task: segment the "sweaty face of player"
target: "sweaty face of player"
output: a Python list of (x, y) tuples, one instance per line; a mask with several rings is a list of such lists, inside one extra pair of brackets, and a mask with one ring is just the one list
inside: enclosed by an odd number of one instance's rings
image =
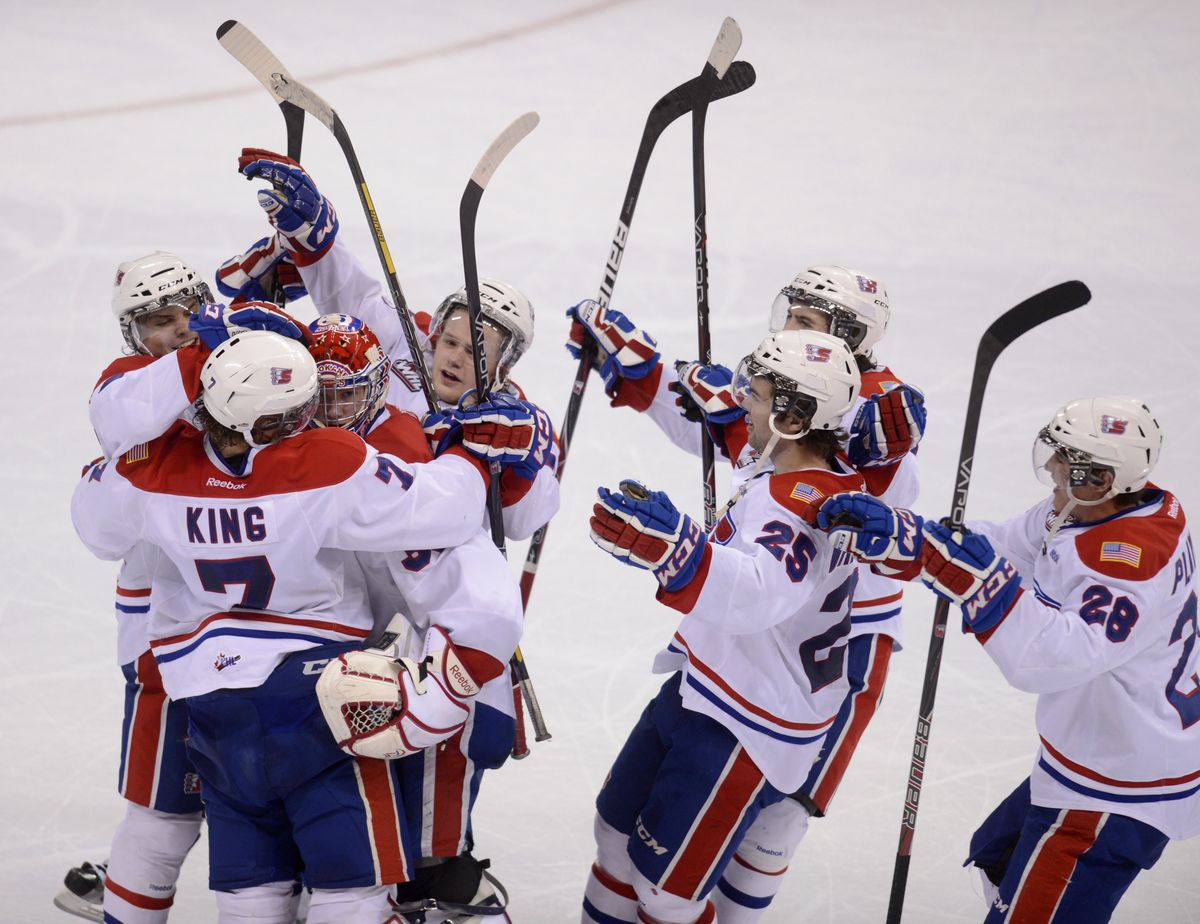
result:
[[(472, 357), (472, 344), (468, 315), (465, 310), (454, 310), (447, 317), (434, 347), (431, 374), (434, 389), (440, 401), (446, 404), (456, 404), (466, 390), (474, 388), (475, 381)], [(498, 361), (506, 336), (486, 322), (483, 326), (489, 383), (495, 383)]]
[[(194, 308), (186, 303), (180, 303), (166, 306), (139, 316), (134, 320), (139, 338), (143, 346), (150, 355), (156, 358), (164, 356), (183, 346), (198, 343), (198, 336), (188, 328), (188, 320)], [(191, 299), (195, 304), (195, 309), (199, 307), (198, 301)]]

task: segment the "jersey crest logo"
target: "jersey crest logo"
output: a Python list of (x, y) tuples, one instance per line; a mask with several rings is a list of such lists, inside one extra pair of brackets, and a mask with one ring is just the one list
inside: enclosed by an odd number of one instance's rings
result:
[(1122, 542), (1103, 542), (1101, 548), (1099, 560), (1125, 563), (1135, 568), (1139, 567), (1143, 549), (1139, 546)]
[(198, 795), (201, 791), (201, 783), (198, 774), (193, 772), (189, 772), (184, 774), (183, 787), (183, 793), (186, 795)]
[(291, 383), (293, 370), (290, 368), (272, 367), (270, 371), (270, 380), (272, 385), (283, 385)]
[(392, 371), (410, 391), (415, 392), (421, 391), (423, 386), (419, 373), (412, 362), (407, 360), (397, 360), (392, 363), (391, 367)]
[(124, 462), (128, 464), (146, 460), (149, 456), (148, 444), (144, 443), (140, 443), (130, 448), (124, 456)]
[(824, 500), (826, 495), (818, 489), (812, 486), (800, 483), (794, 486), (789, 496), (793, 499), (800, 500), (812, 505), (817, 505)]
[(1104, 433), (1110, 433), (1118, 435), (1125, 435), (1129, 420), (1117, 418), (1107, 415), (1101, 415), (1101, 431)]

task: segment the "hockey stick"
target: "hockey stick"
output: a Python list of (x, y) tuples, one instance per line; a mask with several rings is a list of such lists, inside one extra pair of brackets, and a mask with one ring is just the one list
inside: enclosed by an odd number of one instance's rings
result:
[[(279, 106), (285, 122), (287, 144), (287, 157), (300, 162), (304, 121), (304, 111), (275, 92), (271, 83), (271, 75), (275, 73), (290, 75), (279, 60), (257, 37), (251, 30), (235, 20), (228, 20), (217, 29), (216, 36), (219, 42), (233, 58), (243, 65), (267, 90)], [(286, 303), (283, 287), (276, 274), (272, 288), (272, 300), (283, 309)], [(274, 188), (282, 190), (282, 183), (274, 182)]]
[[(484, 190), (498, 166), (517, 144), (537, 126), (540, 117), (531, 111), (519, 117), (496, 138), (485, 152), (472, 174), (460, 200), (460, 226), (465, 283), (472, 340), (472, 358), (477, 399), (483, 401), (489, 390), (483, 319), (480, 300), (475, 235), (477, 215)], [(518, 645), (510, 664), (513, 674), (520, 689), (534, 727), (535, 739), (540, 742), (551, 739), (521, 651)], [(505, 544), (500, 492), (500, 466), (493, 462), (490, 466), (490, 483), (488, 493), (488, 511), (493, 541), (503, 553)], [(521, 735), (512, 755), (519, 759), (528, 753)]]
[[(1089, 290), (1081, 281), (1070, 281), (1055, 286), (1029, 298), (1003, 314), (985, 332), (978, 347), (966, 415), (950, 517), (954, 525), (963, 525), (985, 388), (993, 365), (1005, 347), (1044, 322), (1086, 305), (1092, 296)], [(887, 913), (886, 924), (900, 924), (930, 733), (935, 698), (950, 603), (944, 598), (939, 598), (935, 610), (906, 792), (899, 843)]]
[[(659, 99), (651, 109), (647, 118), (629, 181), (624, 196), (618, 224), (607, 256), (604, 277), (596, 300), (606, 307), (610, 302), (628, 237), (630, 226), (651, 155), (659, 137), (670, 124), (698, 104), (702, 77), (695, 77), (676, 87)], [(557, 476), (561, 482), (593, 360), (592, 352), (584, 348), (579, 360), (564, 420), (559, 430), (559, 457)], [(725, 77), (714, 87), (710, 100), (717, 100), (739, 93), (753, 85), (757, 76), (749, 62), (737, 61), (728, 67)], [(538, 529), (532, 538), (523, 568), (520, 584), (523, 606), (527, 609), (531, 591), (538, 569), (548, 524)]]
[[(699, 362), (708, 366), (711, 362), (711, 338), (709, 324), (704, 134), (709, 96), (713, 87), (720, 81), (741, 44), (742, 34), (737, 22), (728, 16), (723, 22), (701, 77), (701, 100), (692, 110), (692, 148), (696, 298)], [(713, 442), (707, 428), (702, 426), (701, 445), (704, 519), (706, 532), (711, 530), (715, 524), (716, 497), (715, 454)]]
[(361, 168), (347, 131), (338, 114), (326, 101), (304, 84), (284, 73), (272, 73), (270, 79), (273, 92), (313, 116), (330, 130), (342, 150), (355, 183), (363, 210), (372, 231), (377, 253), (386, 278), (393, 303), (408, 342), (412, 361), (417, 370), (429, 408), (436, 411), (439, 407), (416, 328), (396, 275), (389, 249)]

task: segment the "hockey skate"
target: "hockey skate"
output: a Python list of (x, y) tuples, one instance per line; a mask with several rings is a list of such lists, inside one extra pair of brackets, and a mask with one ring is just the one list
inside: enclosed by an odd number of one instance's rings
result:
[(95, 863), (85, 862), (81, 866), (73, 868), (69, 871), (64, 879), (64, 888), (53, 900), (56, 907), (70, 914), (96, 922), (103, 922), (103, 910), (104, 884), (106, 872), (106, 862)]
[(436, 866), (419, 869), (415, 881), (398, 886), (392, 902), (392, 914), (384, 924), (507, 924), (511, 921), (506, 912), (509, 897), (502, 884), (488, 870), (490, 860), (478, 860), (466, 853)]

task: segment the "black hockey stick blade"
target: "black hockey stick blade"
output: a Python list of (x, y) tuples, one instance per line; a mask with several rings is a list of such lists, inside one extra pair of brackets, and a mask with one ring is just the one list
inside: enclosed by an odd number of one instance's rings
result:
[[(955, 524), (961, 525), (965, 520), (966, 505), (972, 474), (973, 460), (984, 395), (991, 368), (1002, 351), (1021, 336), (1048, 321), (1084, 306), (1091, 300), (1091, 292), (1083, 282), (1069, 281), (1052, 287), (1025, 300), (1006, 312), (990, 325), (981, 338), (977, 353), (964, 425), (957, 475), (950, 517)], [(935, 608), (903, 811), (901, 828), (885, 924), (900, 924), (911, 857), (912, 846), (923, 783), (938, 682), (949, 612), (949, 601), (940, 597)]]
[(216, 38), (225, 50), (240, 63), (266, 88), (280, 108), (284, 118), (287, 135), (287, 155), (296, 161), (300, 159), (303, 130), (304, 113), (302, 109), (280, 95), (272, 84), (272, 75), (279, 74), (290, 77), (289, 73), (280, 61), (252, 31), (236, 20), (228, 20), (216, 29)]

